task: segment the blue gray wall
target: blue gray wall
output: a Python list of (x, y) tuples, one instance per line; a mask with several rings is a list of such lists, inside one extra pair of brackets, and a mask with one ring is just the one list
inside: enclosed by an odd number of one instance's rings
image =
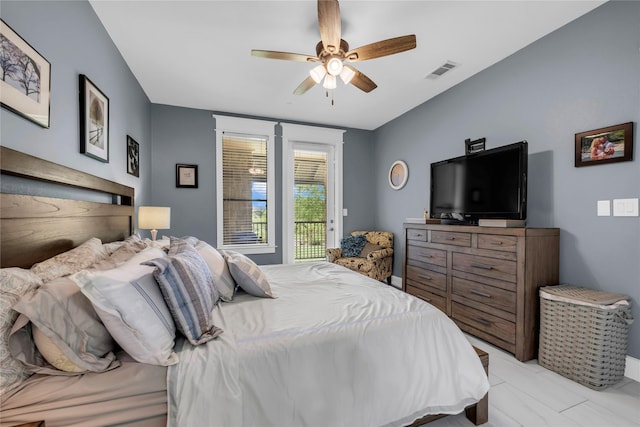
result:
[[(558, 227), (561, 231), (560, 282), (632, 295), (634, 318), (640, 316), (640, 217), (596, 217), (596, 201), (640, 197), (640, 169), (637, 122), (640, 117), (640, 2), (610, 2), (582, 17), (380, 128), (375, 131), (375, 169), (385, 172), (395, 159), (406, 160), (410, 171), (409, 180), (404, 190), (390, 190), (385, 173), (376, 174), (376, 226), (401, 236), (403, 218), (419, 216), (429, 203), (429, 163), (464, 154), (464, 139), (487, 137), (487, 149), (527, 139), (529, 143), (529, 182), (528, 225), (536, 227)], [(574, 168), (574, 133), (635, 121), (634, 161), (578, 168)], [(640, 327), (636, 324), (631, 327), (630, 354), (640, 358)], [(394, 274), (400, 277), (402, 252), (396, 251)], [(403, 248), (403, 242), (398, 239), (395, 248)]]
[[(152, 105), (152, 136), (153, 144), (152, 199), (154, 204), (172, 206), (171, 235), (195, 235), (201, 239), (215, 244), (217, 239), (216, 224), (215, 122), (211, 111), (161, 105)], [(359, 229), (371, 229), (375, 226), (373, 181), (378, 171), (373, 168), (373, 132), (348, 128), (343, 137), (344, 177), (343, 199), (344, 207), (348, 209), (348, 216), (344, 218), (344, 233)], [(282, 183), (282, 148), (281, 129), (277, 125), (275, 158), (276, 168), (276, 254), (249, 255), (258, 264), (282, 263), (281, 219)], [(175, 167), (176, 163), (198, 164), (198, 189), (175, 188)], [(261, 119), (279, 121), (272, 118)]]
[[(136, 191), (136, 206), (150, 199), (151, 157), (150, 102), (95, 14), (89, 3), (84, 1), (2, 1), (0, 15), (6, 23), (51, 63), (51, 123), (49, 129), (43, 128), (3, 108), (0, 111), (0, 141), (2, 145), (76, 169), (133, 187)], [(110, 140), (109, 163), (102, 163), (80, 153), (79, 108), (79, 74), (85, 74), (110, 98)], [(132, 136), (140, 145), (140, 179), (126, 173), (126, 135)]]
[[(344, 233), (357, 229), (378, 229), (394, 231), (398, 239), (395, 248), (403, 248), (401, 223), (406, 216), (418, 216), (429, 203), (429, 163), (464, 154), (464, 139), (486, 137), (488, 149), (524, 139), (529, 140), (529, 226), (561, 228), (561, 281), (632, 295), (635, 318), (640, 317), (640, 218), (596, 217), (596, 201), (640, 196), (640, 161), (577, 168), (573, 167), (573, 137), (574, 133), (629, 121), (637, 122), (640, 117), (640, 2), (610, 2), (393, 121), (373, 132), (348, 129), (344, 139), (344, 206), (350, 211), (344, 222)], [(0, 16), (52, 64), (51, 129), (42, 128), (6, 110), (0, 109), (1, 144), (136, 188), (136, 205), (150, 203), (174, 207), (171, 234), (194, 234), (215, 242), (215, 216), (214, 123), (210, 112), (151, 104), (86, 1), (2, 1)], [(110, 162), (105, 164), (79, 154), (78, 74), (87, 74), (110, 98), (111, 117)], [(199, 164), (199, 189), (175, 189), (175, 164), (179, 162)], [(392, 191), (387, 182), (387, 169), (396, 159), (406, 160), (411, 172), (405, 189)], [(140, 142), (141, 154), (140, 179), (126, 174), (125, 147), (127, 133)], [(636, 324), (631, 328), (630, 355), (640, 357), (640, 329)], [(281, 253), (255, 258), (260, 263), (281, 261)], [(401, 276), (401, 250), (397, 251), (394, 274)], [(635, 159), (639, 157), (636, 126)], [(281, 146), (277, 147), (278, 171)]]

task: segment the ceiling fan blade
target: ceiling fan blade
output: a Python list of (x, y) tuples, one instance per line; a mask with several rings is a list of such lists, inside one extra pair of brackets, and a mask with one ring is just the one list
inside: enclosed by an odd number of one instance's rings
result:
[(293, 91), (294, 95), (301, 95), (305, 93), (314, 86), (316, 85), (316, 83), (314, 79), (310, 76), (309, 76)]
[(340, 48), (341, 32), (341, 23), (339, 5), (337, 0), (318, 0), (318, 20), (321, 39), (325, 50), (330, 53), (338, 53)]
[(346, 53), (346, 60), (353, 62), (360, 61), (382, 57), (402, 52), (413, 49), (417, 46), (415, 35), (407, 35), (380, 41), (354, 49)]
[(371, 79), (361, 72), (355, 68), (345, 64), (345, 68), (352, 70), (355, 74), (349, 83), (353, 85), (363, 91), (368, 93), (375, 89), (378, 86)]
[(304, 54), (300, 54), (287, 52), (274, 51), (262, 50), (255, 50), (255, 49), (251, 51), (252, 56), (264, 58), (276, 59), (293, 61), (304, 62), (316, 62), (320, 60), (317, 57)]

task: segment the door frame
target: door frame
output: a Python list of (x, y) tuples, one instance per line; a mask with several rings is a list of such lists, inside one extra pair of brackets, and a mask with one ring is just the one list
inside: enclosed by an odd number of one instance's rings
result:
[[(285, 123), (280, 123), (282, 130), (282, 140), (283, 144), (282, 157), (282, 263), (287, 264), (293, 263), (295, 255), (294, 240), (294, 194), (293, 190), (294, 180), (294, 149), (297, 144), (303, 144), (309, 147), (323, 145), (332, 147), (334, 156), (333, 161), (333, 207), (332, 212), (327, 212), (327, 220), (334, 219), (334, 242), (326, 241), (327, 247), (334, 247), (342, 234), (343, 230), (343, 135), (346, 130)], [(328, 178), (328, 183), (332, 180)]]

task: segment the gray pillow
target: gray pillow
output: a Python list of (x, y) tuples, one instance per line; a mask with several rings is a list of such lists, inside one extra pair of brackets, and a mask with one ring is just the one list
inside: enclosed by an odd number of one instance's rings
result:
[(230, 271), (231, 275), (238, 286), (248, 293), (257, 297), (270, 298), (275, 298), (272, 294), (270, 285), (266, 277), (258, 265), (249, 258), (244, 255), (234, 251), (226, 250), (222, 251)]
[(192, 245), (184, 240), (171, 237), (170, 255), (162, 258), (158, 258), (142, 263), (146, 265), (155, 266), (154, 276), (158, 283), (178, 330), (194, 345), (202, 344), (215, 338), (223, 331), (214, 325), (211, 318), (212, 311), (219, 299), (219, 295), (213, 284), (211, 273), (205, 262)]
[[(101, 322), (91, 303), (80, 291), (79, 287), (69, 277), (62, 277), (46, 283), (34, 292), (25, 295), (12, 307), (20, 314), (9, 336), (9, 349), (13, 357), (21, 361), (34, 373), (57, 375), (75, 375), (87, 372), (101, 372), (112, 369), (120, 365), (113, 352), (114, 342), (108, 331)], [(58, 366), (75, 366), (68, 371), (62, 371), (49, 364), (36, 349), (31, 332), (31, 324), (35, 325), (58, 349), (67, 359)]]
[(212, 275), (214, 285), (219, 294), (221, 299), (226, 302), (232, 301), (235, 291), (236, 285), (231, 275), (225, 259), (221, 253), (206, 242), (198, 239), (192, 236), (187, 236), (175, 240), (169, 251), (169, 255), (175, 254), (182, 248), (184, 244), (189, 244), (193, 246), (201, 256), (209, 268)]

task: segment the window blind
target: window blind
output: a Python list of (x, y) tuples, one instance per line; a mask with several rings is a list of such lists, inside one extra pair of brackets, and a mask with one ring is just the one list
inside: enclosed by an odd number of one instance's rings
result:
[(268, 174), (267, 149), (268, 138), (251, 135), (234, 134), (225, 132), (222, 138), (223, 194), (223, 215), (224, 219), (223, 244), (230, 245), (269, 244), (267, 208), (268, 193), (267, 178)]

